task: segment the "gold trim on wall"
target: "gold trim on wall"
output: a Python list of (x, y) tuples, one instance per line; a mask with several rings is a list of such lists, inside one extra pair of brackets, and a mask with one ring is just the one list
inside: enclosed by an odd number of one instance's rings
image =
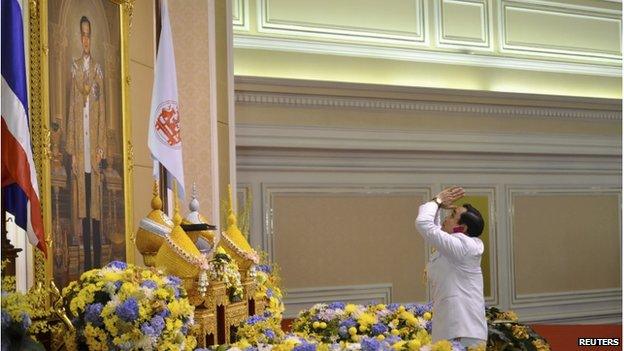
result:
[[(52, 236), (52, 212), (50, 154), (50, 108), (49, 65), (48, 0), (29, 0), (29, 54), (30, 64), (29, 73), (31, 129), (34, 161), (38, 172), (38, 179), (40, 186), (40, 199), (43, 213), (44, 229), (48, 253), (47, 259), (38, 249), (33, 249), (35, 258), (34, 267), (35, 285), (39, 282), (44, 284), (53, 279), (53, 247), (55, 243), (51, 240)], [(119, 7), (120, 33), (121, 96), (123, 167), (125, 247), (126, 261), (133, 264), (135, 251), (132, 236), (133, 229), (132, 172), (131, 119), (130, 114), (129, 91), (129, 58), (128, 43), (129, 39), (134, 0), (108, 0)]]

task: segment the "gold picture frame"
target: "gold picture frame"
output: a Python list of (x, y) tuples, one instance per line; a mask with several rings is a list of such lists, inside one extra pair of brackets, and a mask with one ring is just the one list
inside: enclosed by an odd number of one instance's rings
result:
[[(100, 248), (97, 255), (101, 258), (103, 245), (108, 240), (111, 252), (123, 252), (126, 262), (134, 263), (135, 257), (133, 226), (132, 176), (133, 170), (133, 146), (131, 140), (131, 121), (129, 99), (129, 84), (130, 86), (128, 47), (134, 0), (30, 0), (28, 16), (29, 40), (29, 67), (30, 111), (32, 140), (34, 159), (38, 172), (45, 235), (48, 252), (47, 258), (38, 250), (34, 248), (34, 274), (35, 284), (40, 282), (45, 285), (55, 278), (54, 269), (58, 254), (62, 254), (61, 245), (69, 236), (58, 230), (62, 225), (59, 210), (68, 211), (65, 207), (59, 206), (59, 195), (69, 196), (72, 207), (70, 218), (65, 225), (70, 228), (76, 228), (75, 223), (84, 223), (84, 219), (78, 217), (80, 203), (76, 205), (80, 198), (76, 195), (78, 187), (75, 154), (69, 156), (71, 160), (68, 167), (68, 153), (60, 149), (62, 135), (65, 131), (62, 127), (63, 123), (68, 126), (64, 112), (59, 115), (58, 101), (65, 99), (65, 106), (70, 105), (66, 101), (74, 85), (76, 61), (73, 55), (67, 55), (70, 59), (60, 64), (55, 50), (68, 49), (67, 41), (78, 38), (78, 43), (71, 43), (89, 54), (89, 60), (97, 73), (91, 76), (100, 78), (99, 83), (94, 79), (89, 88), (82, 96), (85, 99), (93, 99), (92, 106), (102, 104), (103, 108), (113, 107), (103, 113), (96, 111), (93, 115), (98, 122), (102, 119), (104, 133), (103, 140), (113, 140), (112, 144), (104, 141), (105, 148), (97, 147), (97, 158), (93, 169), (89, 161), (84, 161), (93, 172), (98, 172), (97, 178), (87, 171), (83, 174), (89, 174), (89, 179), (102, 179), (102, 185), (98, 185), (98, 203), (101, 207), (97, 208), (100, 224), (97, 225), (99, 231)], [(104, 56), (104, 64), (99, 65), (95, 56), (90, 54), (90, 49), (82, 49), (84, 35), (83, 28), (83, 18), (88, 16), (83, 15), (75, 8), (82, 8), (87, 5), (99, 9), (88, 24), (88, 37), (91, 38), (92, 22), (101, 24), (99, 31), (109, 33), (108, 42), (104, 41), (101, 34), (92, 41), (94, 47), (108, 45), (105, 50), (101, 50), (100, 56)], [(57, 27), (49, 28), (56, 23), (49, 20), (50, 8), (54, 14), (63, 13), (62, 9), (73, 15), (71, 19), (71, 35), (60, 35)], [(53, 65), (56, 78), (63, 76), (71, 80), (65, 89), (60, 89), (58, 79), (51, 79), (50, 62), (53, 56), (56, 60)], [(114, 200), (123, 196), (123, 218), (114, 217), (122, 214), (112, 212), (119, 207)], [(71, 173), (65, 172), (66, 188), (59, 188), (59, 184), (63, 185), (63, 176), (52, 175), (53, 169), (62, 173), (70, 167)], [(88, 63), (81, 73), (84, 81), (91, 81)], [(98, 223), (91, 219), (95, 206), (91, 205), (87, 211), (88, 223)], [(87, 256), (86, 252), (78, 253), (79, 264), (83, 263)], [(84, 144), (89, 145), (89, 129), (83, 140)], [(56, 93), (51, 97), (50, 80), (55, 84), (52, 90)], [(82, 112), (88, 124), (90, 112)], [(71, 150), (90, 151), (89, 146), (81, 149), (77, 147)], [(115, 233), (105, 233), (106, 228), (115, 228)], [(89, 190), (90, 199), (89, 204), (93, 203), (93, 192)], [(89, 231), (95, 230), (95, 224), (89, 224)], [(80, 189), (95, 189), (83, 184)], [(70, 231), (75, 242), (77, 232)], [(89, 260), (97, 254), (88, 252)], [(111, 72), (118, 72), (110, 77), (105, 76)], [(94, 238), (93, 252), (97, 251)], [(56, 118), (61, 118), (60, 128)], [(56, 283), (62, 288), (67, 282), (60, 284)], [(82, 158), (93, 159), (82, 154)], [(118, 47), (110, 44), (118, 42)], [(108, 72), (107, 67), (115, 67)], [(108, 207), (103, 203), (108, 199)], [(109, 128), (116, 125), (119, 129)], [(51, 111), (51, 107), (55, 107), (55, 112)], [(85, 101), (84, 106), (91, 106)], [(108, 263), (102, 260), (101, 265)], [(111, 51), (118, 54), (112, 56)], [(64, 74), (71, 71), (71, 75)], [(116, 82), (115, 86), (109, 82)], [(113, 241), (112, 235), (116, 235)]]

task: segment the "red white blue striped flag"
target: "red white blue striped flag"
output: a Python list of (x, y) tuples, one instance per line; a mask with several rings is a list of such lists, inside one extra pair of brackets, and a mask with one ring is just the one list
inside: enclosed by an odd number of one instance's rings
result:
[(36, 170), (33, 159), (29, 126), (28, 101), (26, 78), (23, 22), (21, 4), (16, 0), (1, 0), (1, 130), (2, 194), (6, 211), (14, 214), (16, 224), (25, 230), (32, 245), (36, 246), (46, 254), (46, 249)]

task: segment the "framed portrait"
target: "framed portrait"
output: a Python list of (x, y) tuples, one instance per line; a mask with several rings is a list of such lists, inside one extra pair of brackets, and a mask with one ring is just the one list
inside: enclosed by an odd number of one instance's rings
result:
[(134, 262), (134, 247), (132, 237), (132, 151), (129, 110), (128, 41), (132, 2), (123, 0), (30, 0), (30, 79), (33, 146), (39, 173), (48, 255), (47, 259), (37, 252), (35, 263), (35, 281), (54, 281), (58, 287), (63, 287), (86, 271), (103, 266), (113, 260)]

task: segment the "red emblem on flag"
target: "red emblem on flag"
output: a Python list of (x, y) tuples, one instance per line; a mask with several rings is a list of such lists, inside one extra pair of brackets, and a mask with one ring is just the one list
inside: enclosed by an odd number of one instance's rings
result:
[(180, 147), (181, 140), (177, 102), (173, 101), (167, 101), (160, 104), (157, 109), (158, 113), (158, 117), (156, 118), (155, 125), (156, 132), (160, 140), (166, 144), (173, 147)]

